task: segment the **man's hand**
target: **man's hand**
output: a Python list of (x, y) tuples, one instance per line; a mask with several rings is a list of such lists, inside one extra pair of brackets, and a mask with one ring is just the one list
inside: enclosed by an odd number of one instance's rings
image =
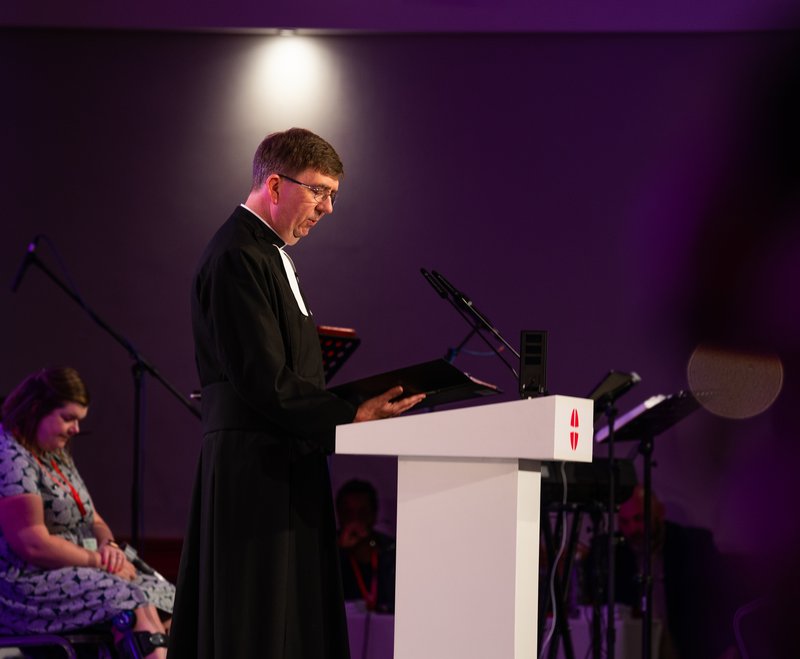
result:
[(362, 522), (351, 522), (343, 527), (339, 535), (338, 542), (339, 546), (343, 549), (351, 549), (370, 536), (370, 531)]
[(384, 393), (364, 402), (358, 407), (354, 422), (374, 420), (392, 417), (399, 415), (413, 407), (425, 398), (425, 394), (421, 394), (411, 395), (392, 402), (389, 402), (401, 395), (403, 391), (402, 386), (397, 386)]

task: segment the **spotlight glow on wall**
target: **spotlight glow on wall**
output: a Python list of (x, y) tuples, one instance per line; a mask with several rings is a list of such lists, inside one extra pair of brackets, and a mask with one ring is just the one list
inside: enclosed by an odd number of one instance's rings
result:
[(330, 53), (314, 37), (294, 36), (267, 37), (263, 44), (254, 50), (241, 80), (241, 109), (251, 120), (255, 119), (263, 128), (265, 121), (274, 126), (304, 125), (310, 127), (328, 123), (328, 119), (337, 100), (339, 72), (332, 62)]

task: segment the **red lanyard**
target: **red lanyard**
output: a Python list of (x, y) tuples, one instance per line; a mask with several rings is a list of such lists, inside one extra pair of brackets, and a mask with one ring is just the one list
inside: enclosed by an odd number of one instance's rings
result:
[(36, 459), (51, 479), (59, 486), (69, 490), (80, 511), (82, 517), (85, 517), (86, 513), (86, 509), (78, 493), (72, 484), (64, 475), (53, 458), (50, 459), (50, 464), (57, 473), (61, 480), (60, 481), (53, 477), (49, 470), (46, 469), (37, 455)]
[(375, 610), (377, 603), (377, 596), (378, 580), (377, 576), (378, 560), (378, 553), (377, 548), (372, 547), (370, 555), (370, 563), (371, 571), (370, 588), (368, 593), (366, 586), (359, 564), (355, 557), (354, 553), (350, 553), (349, 557), (352, 568), (355, 575), (358, 587), (366, 606), (369, 611)]

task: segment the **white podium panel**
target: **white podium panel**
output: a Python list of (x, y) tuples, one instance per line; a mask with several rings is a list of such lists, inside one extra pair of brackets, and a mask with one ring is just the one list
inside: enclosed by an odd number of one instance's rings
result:
[(565, 396), (551, 396), (337, 427), (337, 453), (398, 456), (397, 568), (394, 659), (487, 659), (529, 659), (537, 655), (538, 580), (541, 460), (592, 461), (593, 401)]
[(467, 658), (536, 657), (537, 569), (539, 546), (539, 463), (531, 463), (521, 470), (516, 460), (400, 458), (398, 464), (397, 577), (396, 589), (395, 659), (456, 657)]
[(346, 454), (385, 455), (428, 457), (484, 457), (592, 462), (593, 400), (564, 396), (549, 396), (438, 412), (413, 414), (390, 419), (337, 426), (336, 452)]

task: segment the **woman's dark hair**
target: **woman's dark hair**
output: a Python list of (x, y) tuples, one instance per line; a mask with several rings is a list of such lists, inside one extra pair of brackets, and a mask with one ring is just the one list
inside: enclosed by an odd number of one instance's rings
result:
[(88, 389), (76, 370), (70, 367), (59, 367), (42, 369), (26, 377), (4, 400), (2, 406), (2, 420), (3, 428), (12, 434), (27, 450), (36, 451), (36, 432), (40, 421), (54, 410), (69, 403), (76, 403), (88, 408), (90, 401)]

